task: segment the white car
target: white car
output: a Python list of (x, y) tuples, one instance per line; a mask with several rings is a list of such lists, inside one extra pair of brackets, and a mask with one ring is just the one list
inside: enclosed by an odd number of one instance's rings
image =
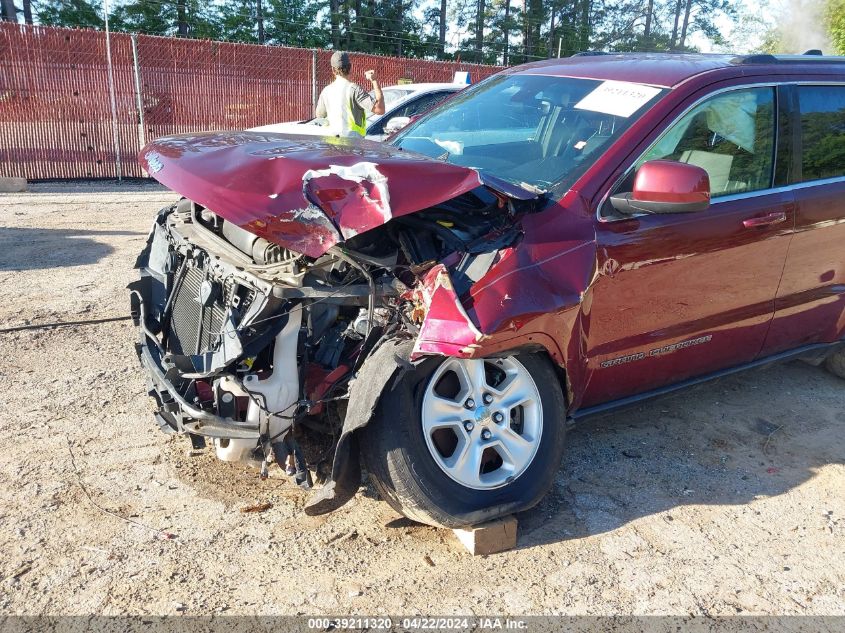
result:
[[(376, 115), (368, 114), (366, 123), (367, 129), (366, 139), (381, 141), (393, 132), (407, 125), (411, 117), (418, 115), (430, 109), (467, 85), (462, 83), (421, 83), (391, 86), (383, 88), (386, 110), (384, 115)], [(272, 132), (294, 134), (323, 135), (328, 122), (322, 118), (313, 118), (304, 121), (273, 124), (253, 128), (249, 131)]]

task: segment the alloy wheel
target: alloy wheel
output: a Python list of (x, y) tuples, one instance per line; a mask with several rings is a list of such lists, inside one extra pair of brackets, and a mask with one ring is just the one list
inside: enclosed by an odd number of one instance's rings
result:
[(537, 386), (527, 369), (513, 357), (488, 359), (465, 359), (449, 358), (440, 365), (428, 382), (422, 404), (421, 420), (427, 446), (435, 462), (446, 475), (463, 486), (478, 490), (495, 489), (509, 484), (527, 469), (537, 453), (542, 433), (542, 406)]

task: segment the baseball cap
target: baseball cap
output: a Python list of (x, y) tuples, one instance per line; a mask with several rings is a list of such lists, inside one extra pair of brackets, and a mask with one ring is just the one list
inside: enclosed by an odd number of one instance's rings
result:
[(349, 55), (346, 52), (336, 51), (331, 55), (331, 67), (340, 69), (345, 68), (351, 66)]

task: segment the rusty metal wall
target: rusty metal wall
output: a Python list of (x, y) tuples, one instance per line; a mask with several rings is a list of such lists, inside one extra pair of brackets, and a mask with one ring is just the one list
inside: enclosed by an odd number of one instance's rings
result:
[[(104, 32), (0, 23), (0, 175), (37, 179), (143, 177), (136, 157), (143, 143), (163, 135), (213, 129), (240, 129), (260, 125), (311, 117), (314, 95), (330, 82), (329, 51), (111, 33), (112, 76), (114, 81), (120, 170), (115, 147)], [(353, 79), (364, 85), (363, 71), (374, 68), (385, 86), (406, 78), (415, 82), (451, 81), (456, 70), (469, 70), (473, 83), (498, 71), (499, 67), (354, 54)]]
[[(115, 177), (117, 172), (104, 33), (99, 32), (20, 26), (3, 22), (0, 26), (0, 175), (25, 177), (31, 179), (78, 177)], [(141, 175), (134, 157), (138, 151), (134, 89), (130, 35), (112, 35), (111, 43), (118, 121), (119, 145), (127, 168), (123, 175)]]
[(259, 125), (306, 118), (311, 110), (312, 50), (146, 36), (138, 35), (137, 41), (143, 100), (146, 137), (150, 139), (169, 134), (214, 129), (242, 129)]

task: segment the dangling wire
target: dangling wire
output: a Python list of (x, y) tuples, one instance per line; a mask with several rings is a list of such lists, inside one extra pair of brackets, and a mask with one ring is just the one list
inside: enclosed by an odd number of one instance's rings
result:
[(108, 79), (110, 100), (112, 115), (113, 139), (115, 154), (115, 160), (117, 176), (118, 181), (122, 181), (122, 170), (117, 117), (117, 110), (115, 92), (114, 77), (111, 50), (111, 45), (109, 23), (108, 19), (109, 7), (108, 0), (103, 0), (103, 8), (106, 42), (106, 52), (108, 71)]

